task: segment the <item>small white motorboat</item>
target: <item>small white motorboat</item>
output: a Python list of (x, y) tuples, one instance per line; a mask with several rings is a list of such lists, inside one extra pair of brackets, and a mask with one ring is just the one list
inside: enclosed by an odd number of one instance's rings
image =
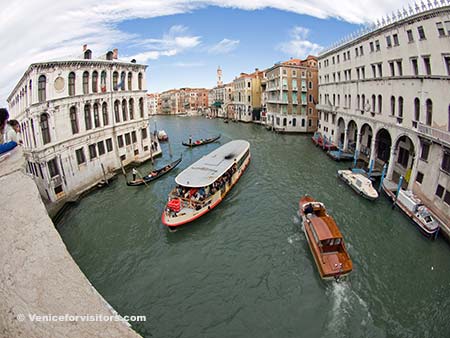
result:
[(378, 193), (372, 184), (371, 180), (365, 176), (359, 173), (355, 173), (350, 170), (338, 170), (338, 176), (354, 190), (365, 198), (370, 200), (374, 200), (378, 198)]

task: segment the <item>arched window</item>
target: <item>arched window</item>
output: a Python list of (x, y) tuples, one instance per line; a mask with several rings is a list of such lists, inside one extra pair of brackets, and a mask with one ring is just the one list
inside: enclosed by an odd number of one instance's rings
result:
[(429, 126), (433, 125), (432, 124), (432, 101), (429, 99), (427, 99), (426, 104), (426, 124)]
[(49, 115), (45, 113), (42, 113), (40, 117), (40, 124), (42, 136), (43, 143), (44, 145), (51, 142), (49, 125), (48, 118), (49, 120)]
[(414, 120), (418, 122), (420, 121), (420, 100), (419, 98), (415, 98), (414, 101)]
[(76, 107), (74, 106), (73, 105), (70, 109), (70, 119), (71, 123), (72, 131), (73, 134), (77, 134), (79, 132), (77, 116)]
[(128, 119), (127, 107), (127, 103), (125, 99), (122, 102), (122, 115), (123, 121), (127, 121)]
[(361, 110), (365, 110), (365, 104), (366, 104), (365, 100), (365, 96), (363, 93), (361, 96)]
[(372, 110), (370, 111), (375, 112), (376, 110), (376, 96), (374, 95), (372, 95), (372, 108), (371, 106)]
[(106, 81), (107, 75), (106, 71), (102, 71), (101, 73), (101, 77), (100, 81), (101, 91), (102, 93), (106, 92)]
[(403, 117), (403, 101), (404, 103), (403, 97), (400, 96), (398, 99), (398, 115), (399, 117)]
[(301, 126), (304, 127), (305, 127), (305, 119), (302, 119)]
[(139, 100), (139, 107), (140, 117), (143, 118), (144, 116), (144, 100), (145, 99), (141, 98)]
[(391, 115), (395, 115), (395, 97), (393, 96), (391, 96)]
[(94, 103), (93, 107), (94, 119), (94, 128), (96, 128), (100, 127), (100, 123), (99, 108), (97, 103)]
[(132, 72), (129, 72), (128, 75), (128, 90), (131, 91), (132, 89)]
[(113, 88), (116, 92), (118, 89), (118, 76), (119, 76), (117, 71), (116, 70), (113, 74)]
[(75, 94), (75, 74), (76, 73), (72, 72), (69, 74), (68, 81), (68, 86), (69, 96), (74, 96)]
[(85, 71), (83, 74), (83, 94), (88, 94), (89, 92), (89, 72)]
[(120, 121), (120, 104), (119, 100), (116, 100), (114, 103), (114, 109), (115, 119), (116, 123), (119, 123)]
[(103, 121), (103, 125), (106, 126), (109, 124), (108, 112), (107, 108), (107, 104), (105, 101), (102, 105), (102, 111)]
[(46, 79), (45, 75), (40, 75), (38, 81), (38, 100), (39, 102), (43, 102), (46, 101)]
[(91, 113), (90, 104), (85, 104), (84, 110), (85, 118), (85, 124), (86, 130), (88, 130), (92, 129)]
[(287, 119), (285, 118), (283, 118), (283, 126), (287, 126)]
[(95, 70), (92, 74), (92, 92), (97, 93), (98, 91), (98, 72), (96, 71)]
[(357, 109), (361, 109), (360, 100), (360, 96), (358, 93), (357, 98)]
[(380, 95), (378, 95), (378, 113), (381, 114), (382, 112), (382, 96)]
[(348, 108), (351, 108), (352, 103), (351, 100), (351, 95), (348, 95)]
[(296, 127), (296, 118), (293, 118), (292, 123), (293, 127)]
[(121, 90), (125, 90), (126, 77), (126, 73), (124, 72), (121, 73), (120, 84), (120, 88)]
[(142, 73), (139, 73), (138, 76), (138, 89), (141, 90), (142, 90), (142, 83), (143, 77)]
[(129, 112), (130, 120), (133, 120), (134, 118), (134, 99), (132, 98), (130, 98), (129, 103)]

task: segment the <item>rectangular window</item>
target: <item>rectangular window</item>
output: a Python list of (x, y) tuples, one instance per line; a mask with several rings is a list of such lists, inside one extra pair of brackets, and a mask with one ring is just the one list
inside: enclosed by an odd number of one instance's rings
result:
[(131, 138), (130, 133), (126, 133), (125, 136), (125, 141), (126, 145), (130, 145), (131, 143)]
[(120, 135), (117, 137), (118, 143), (119, 148), (122, 148), (124, 146), (123, 135)]
[(382, 69), (382, 64), (380, 63), (377, 65), (378, 69), (378, 73), (379, 77), (382, 77), (383, 76)]
[(139, 150), (137, 149), (134, 150), (134, 154), (136, 157), (139, 153)]
[(446, 31), (447, 31), (447, 35), (450, 35), (450, 21), (445, 21), (444, 23)]
[(393, 37), (393, 44), (394, 46), (398, 46), (399, 44), (398, 34), (393, 34), (392, 39)]
[(133, 130), (131, 134), (132, 140), (132, 142), (135, 143), (137, 142), (136, 132), (134, 131)]
[(380, 45), (379, 40), (376, 40), (375, 43), (376, 51), (380, 51)]
[(397, 64), (398, 76), (403, 76), (402, 64), (402, 60), (400, 60), (396, 61)]
[(84, 149), (82, 148), (78, 149), (76, 151), (77, 164), (79, 165), (82, 164), (86, 162), (84, 151)]
[(358, 47), (360, 48), (360, 55), (363, 56), (364, 54), (363, 50), (363, 46)]
[(413, 75), (417, 76), (419, 75), (418, 64), (418, 60), (416, 58), (412, 58), (411, 61), (412, 68), (413, 74)]
[(444, 152), (444, 154), (441, 165), (441, 169), (448, 173), (450, 173), (450, 154), (446, 152)]
[(389, 62), (390, 73), (392, 74), (390, 74), (393, 78), (395, 75), (395, 69), (394, 62), (392, 61)]
[(89, 152), (90, 158), (91, 160), (97, 157), (96, 146), (96, 144), (93, 144), (89, 145)]
[(422, 149), (420, 159), (427, 161), (428, 159), (429, 154), (430, 144), (425, 142), (422, 142), (421, 145), (422, 145)]
[(414, 39), (412, 30), (407, 30), (407, 32), (408, 42), (410, 43), (414, 42)]
[(113, 149), (112, 139), (110, 138), (106, 140), (106, 147), (108, 152), (111, 152)]
[(105, 148), (104, 141), (101, 141), (97, 143), (99, 156), (100, 156), (106, 153)]
[(447, 71), (447, 75), (449, 75), (450, 77), (450, 56), (445, 56), (444, 59), (445, 66)]
[(141, 131), (141, 133), (142, 139), (146, 139), (147, 137), (147, 129), (145, 128), (144, 127)]
[(445, 32), (444, 26), (443, 26), (442, 22), (437, 22), (436, 25), (438, 32), (438, 36), (441, 37), (446, 35)]
[(431, 75), (431, 68), (430, 57), (423, 57), (423, 59), (426, 75)]
[[(59, 171), (56, 158), (53, 159), (47, 162), (48, 167), (49, 171), (50, 177), (53, 177), (52, 178), (59, 175)], [(36, 172), (35, 176), (37, 176), (37, 169)]]
[(446, 190), (446, 192), (444, 198), (444, 202), (449, 205), (450, 205), (450, 191)]
[(376, 78), (376, 65), (374, 64), (371, 65), (372, 68), (373, 78)]
[(392, 46), (391, 38), (390, 36), (386, 36), (386, 40), (387, 48), (391, 48)]
[(422, 184), (424, 176), (424, 174), (420, 172), (417, 173), (416, 181), (421, 184)]
[(358, 57), (359, 55), (359, 51), (357, 47), (355, 49), (355, 56)]
[(440, 198), (442, 198), (442, 197), (444, 193), (444, 187), (438, 184), (435, 194), (437, 196)]
[(369, 43), (370, 48), (370, 52), (374, 52), (374, 43), (372, 42)]
[(423, 28), (424, 27), (420, 26), (416, 29), (418, 30), (419, 40), (423, 40), (426, 39), (425, 33)]

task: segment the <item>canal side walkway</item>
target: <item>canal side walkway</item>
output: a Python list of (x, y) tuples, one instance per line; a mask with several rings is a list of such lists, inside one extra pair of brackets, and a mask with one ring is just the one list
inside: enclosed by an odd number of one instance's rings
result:
[[(0, 183), (1, 189), (0, 200), (2, 219), (0, 243), (0, 337), (24, 337), (28, 338), (57, 337), (133, 337), (141, 337), (131, 329), (128, 323), (107, 318), (116, 315), (115, 311), (94, 288), (73, 260), (48, 215), (37, 188), (32, 179), (24, 173), (25, 164), (22, 151), (18, 146), (7, 159), (0, 162)], [(44, 319), (54, 316), (90, 316), (88, 321), (72, 317), (67, 321), (49, 321)], [(101, 317), (104, 321), (94, 321)], [(40, 322), (38, 316), (42, 316)]]

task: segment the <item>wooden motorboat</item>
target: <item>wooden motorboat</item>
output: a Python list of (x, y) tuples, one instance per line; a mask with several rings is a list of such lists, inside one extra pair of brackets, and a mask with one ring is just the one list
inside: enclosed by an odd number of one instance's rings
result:
[(191, 222), (207, 213), (218, 205), (236, 183), (244, 172), (250, 161), (250, 145), (248, 141), (242, 140), (237, 140), (226, 143), (190, 166), (177, 176), (175, 180), (177, 185), (169, 194), (168, 201), (162, 214), (162, 223), (172, 229), (175, 229), (184, 224)]
[(352, 270), (352, 262), (347, 252), (342, 235), (337, 226), (333, 218), (327, 214), (326, 209), (323, 203), (319, 202), (306, 194), (299, 200), (299, 212), (302, 218), (303, 225), (303, 229), (309, 245), (321, 278), (326, 280), (331, 279), (339, 279), (349, 274)]
[(182, 142), (182, 145), (190, 147), (195, 147), (211, 143), (217, 141), (221, 136), (222, 135), (218, 135), (218, 136), (210, 138), (197, 140), (193, 142)]
[(377, 199), (379, 195), (375, 188), (374, 188), (370, 179), (360, 173), (354, 172), (351, 170), (338, 170), (338, 176), (346, 183), (355, 191), (366, 199), (373, 200)]
[(440, 228), (440, 225), (436, 218), (432, 213), (412, 191), (400, 189), (397, 199), (395, 200), (396, 192), (396, 188), (394, 184), (389, 185), (386, 179), (383, 183), (383, 189), (388, 196), (400, 209), (406, 215), (414, 222), (422, 234), (431, 239), (436, 239)]
[(127, 185), (130, 186), (138, 186), (146, 184), (155, 180), (161, 177), (166, 174), (172, 170), (182, 161), (182, 157), (180, 157), (180, 158), (173, 162), (159, 169), (153, 170), (152, 172), (145, 176), (131, 181), (127, 181)]
[(168, 140), (168, 136), (166, 132), (163, 130), (159, 130), (157, 136), (159, 141), (166, 141)]

